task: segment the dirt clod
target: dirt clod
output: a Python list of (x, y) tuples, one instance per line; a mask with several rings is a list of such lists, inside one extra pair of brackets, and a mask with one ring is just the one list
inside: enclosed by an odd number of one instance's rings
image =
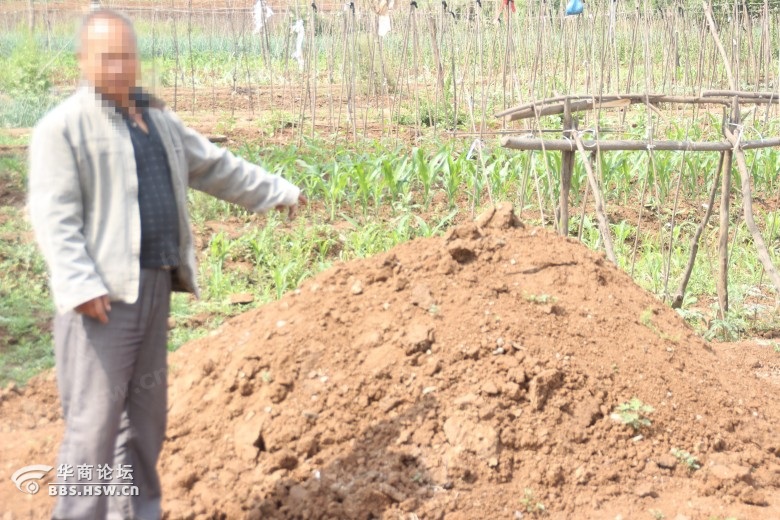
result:
[(253, 303), (255, 298), (253, 294), (249, 293), (239, 293), (230, 295), (230, 303), (234, 305), (240, 305)]
[(413, 304), (428, 311), (436, 302), (431, 293), (430, 289), (427, 285), (421, 284), (419, 285), (415, 285), (411, 294), (411, 300)]
[(656, 461), (657, 465), (661, 468), (670, 470), (675, 468), (677, 464), (677, 458), (670, 454), (666, 454), (659, 457)]
[(536, 410), (541, 410), (544, 406), (551, 393), (561, 385), (562, 381), (562, 373), (555, 369), (549, 369), (540, 373), (532, 379), (529, 385), (529, 398), (532, 407)]
[(406, 355), (411, 355), (418, 352), (425, 352), (435, 342), (434, 329), (429, 325), (422, 323), (414, 323), (406, 329), (406, 334), (404, 339), (405, 351)]
[(643, 483), (638, 485), (635, 489), (635, 493), (638, 497), (643, 498), (649, 497), (654, 498), (658, 496), (657, 492), (656, 492), (651, 484)]

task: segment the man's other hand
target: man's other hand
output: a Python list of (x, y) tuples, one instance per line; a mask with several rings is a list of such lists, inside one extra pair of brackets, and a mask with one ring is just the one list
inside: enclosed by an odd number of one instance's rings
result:
[(293, 220), (297, 214), (299, 206), (305, 206), (308, 201), (304, 194), (300, 193), (296, 204), (289, 206), (282, 205), (276, 206), (275, 210), (281, 211), (288, 210), (288, 219)]
[(104, 324), (108, 324), (108, 314), (111, 310), (110, 300), (107, 294), (88, 301), (76, 307), (74, 311), (99, 321)]

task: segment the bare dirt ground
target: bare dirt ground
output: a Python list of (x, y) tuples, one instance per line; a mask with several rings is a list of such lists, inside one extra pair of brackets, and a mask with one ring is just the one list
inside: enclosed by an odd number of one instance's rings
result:
[[(0, 181), (0, 206), (11, 206), (18, 207), (24, 205), (26, 194), (21, 191), (16, 186), (11, 186), (1, 180)], [(2, 152), (2, 147), (0, 147), (0, 155)]]
[[(355, 114), (350, 116), (350, 101), (345, 90), (338, 84), (318, 86), (316, 96), (295, 85), (298, 79), (286, 80), (279, 79), (275, 86), (238, 86), (235, 90), (231, 88), (196, 88), (194, 92), (185, 84), (177, 88), (167, 87), (154, 89), (157, 95), (189, 125), (204, 133), (220, 133), (229, 137), (231, 143), (253, 142), (261, 145), (295, 143), (306, 137), (314, 136), (337, 143), (346, 143), (368, 139), (392, 138), (408, 144), (418, 144), (423, 132), (430, 134), (427, 128), (417, 129), (414, 123), (396, 124), (397, 117), (401, 109), (392, 95), (372, 96), (361, 94), (353, 102)], [(445, 125), (438, 127), (438, 136), (447, 136)], [(497, 120), (490, 120), (488, 130), (501, 125)], [(313, 99), (315, 106), (313, 115), (311, 105)], [(411, 103), (405, 96), (404, 103)]]
[[(392, 96), (383, 96), (378, 102), (376, 97), (360, 96), (355, 100), (355, 125), (351, 124), (348, 115), (348, 98), (340, 85), (319, 88), (315, 105), (316, 124), (312, 126), (311, 98), (298, 86), (280, 83), (274, 86), (230, 87), (199, 87), (194, 92), (186, 85), (152, 88), (153, 92), (187, 124), (205, 135), (221, 134), (228, 138), (226, 145), (234, 147), (246, 143), (258, 144), (262, 146), (295, 143), (313, 135), (337, 143), (348, 143), (354, 140), (389, 138), (397, 138), (402, 143), (415, 144), (419, 136), (414, 125), (397, 125), (391, 122), (391, 112), (395, 109)], [(0, 136), (13, 139), (29, 137), (30, 129), (0, 128)], [(23, 144), (0, 145), (0, 155), (22, 154), (27, 150)], [(63, 86), (63, 92), (71, 92), (76, 85)], [(377, 115), (380, 109), (386, 121), (380, 122)], [(366, 110), (372, 111), (366, 118)]]
[[(777, 353), (754, 343), (710, 345), (700, 340), (684, 322), (596, 252), (540, 229), (521, 226), (507, 207), (451, 230), (445, 237), (414, 241), (371, 259), (341, 264), (310, 280), (278, 302), (235, 318), (207, 337), (189, 344), (170, 356), (170, 402), (168, 435), (160, 465), (166, 518), (449, 518), (654, 518), (780, 518), (780, 447), (776, 434), (780, 373)], [(22, 391), (4, 390), (1, 403), (0, 458), (4, 474), (33, 463), (54, 465), (63, 426), (53, 376), (47, 372)], [(44, 518), (53, 502), (47, 495), (23, 495), (6, 479), (0, 486), (0, 503), (6, 518)], [(650, 426), (637, 432), (609, 417), (616, 406), (634, 397), (654, 407)], [(703, 467), (694, 471), (669, 452), (675, 448), (691, 452)]]

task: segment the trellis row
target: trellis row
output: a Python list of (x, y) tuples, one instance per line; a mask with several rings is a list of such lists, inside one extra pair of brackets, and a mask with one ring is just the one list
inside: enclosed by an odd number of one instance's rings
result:
[[(575, 153), (581, 154), (588, 179), (588, 187), (593, 195), (599, 228), (607, 257), (613, 262), (617, 263), (612, 243), (602, 190), (590, 161), (602, 152), (617, 151), (667, 151), (720, 152), (720, 159), (706, 212), (692, 240), (688, 263), (677, 292), (673, 297), (672, 306), (677, 308), (681, 306), (697, 255), (699, 239), (711, 216), (718, 185), (718, 178), (722, 178), (721, 189), (718, 293), (721, 317), (728, 313), (728, 254), (729, 208), (731, 189), (731, 176), (734, 158), (741, 176), (744, 217), (753, 239), (759, 257), (776, 290), (780, 295), (780, 278), (754, 220), (752, 205), (751, 178), (745, 161), (744, 150), (766, 148), (780, 146), (780, 138), (741, 141), (740, 107), (744, 104), (779, 104), (778, 94), (730, 91), (705, 91), (699, 96), (668, 96), (657, 94), (638, 94), (591, 96), (561, 96), (529, 103), (506, 110), (496, 115), (511, 120), (536, 119), (537, 127), (541, 116), (563, 114), (562, 139), (549, 139), (509, 136), (502, 138), (502, 147), (524, 151), (561, 152), (560, 192), (556, 217), (557, 228), (562, 235), (568, 235), (570, 193)], [(595, 110), (625, 108), (635, 104), (654, 105), (667, 103), (721, 105), (725, 107), (722, 128), (724, 140), (713, 142), (658, 140), (599, 140), (582, 140), (582, 131), (578, 130), (574, 113)]]

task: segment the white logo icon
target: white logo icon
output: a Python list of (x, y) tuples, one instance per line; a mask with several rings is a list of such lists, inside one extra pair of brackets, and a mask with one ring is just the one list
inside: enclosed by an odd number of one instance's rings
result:
[(31, 465), (19, 469), (12, 475), (11, 479), (19, 490), (25, 493), (31, 494), (35, 494), (39, 491), (40, 487), (37, 481), (45, 476), (50, 471), (54, 468), (50, 466), (44, 465)]

